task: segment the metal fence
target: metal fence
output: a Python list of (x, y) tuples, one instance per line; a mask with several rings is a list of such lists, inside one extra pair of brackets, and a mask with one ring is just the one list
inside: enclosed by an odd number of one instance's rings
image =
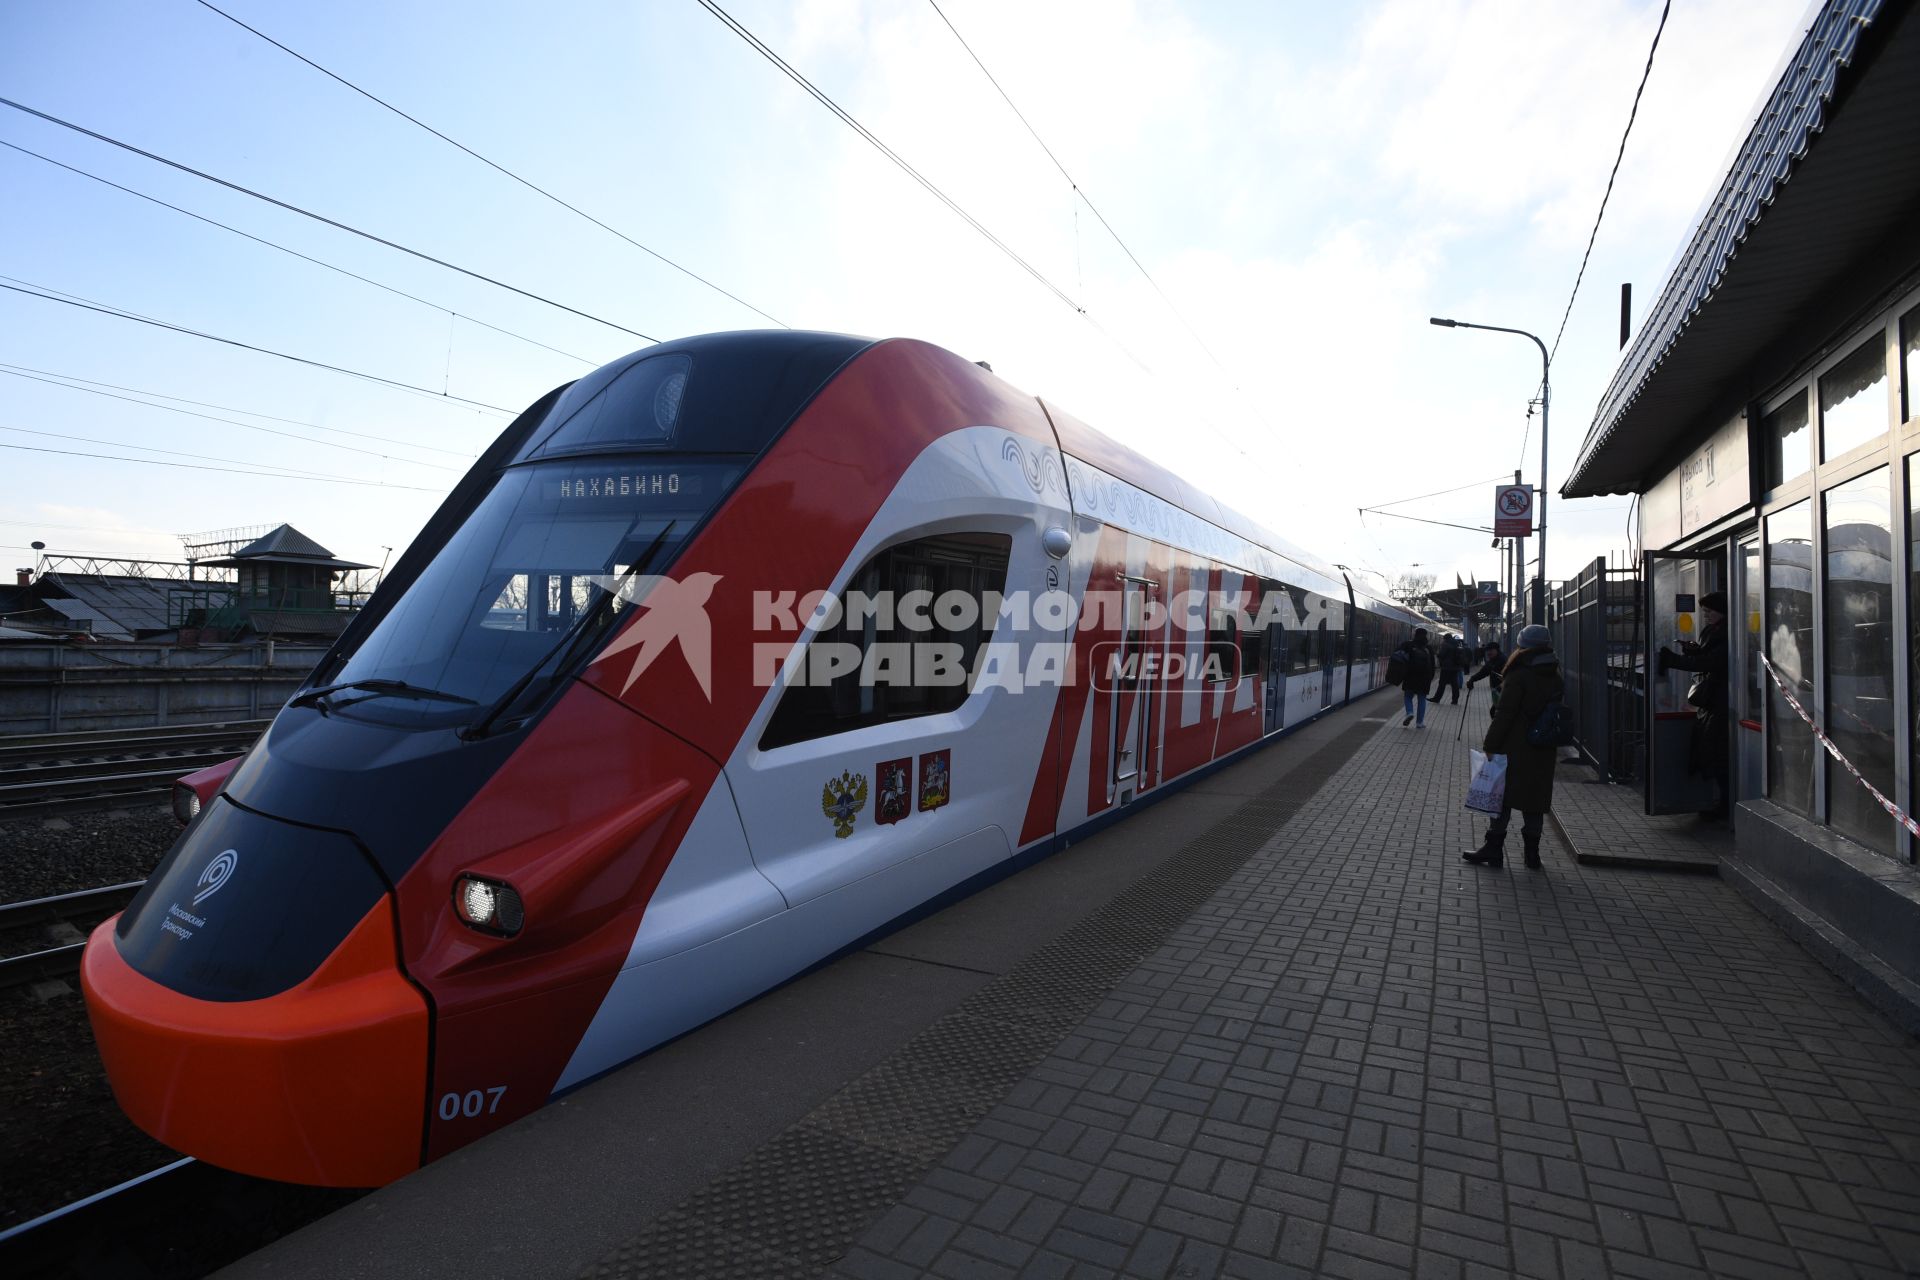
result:
[(252, 645), (189, 647), (144, 644), (0, 643), (0, 735), (189, 724), (269, 717), (291, 696), (326, 650), (326, 646), (269, 641)]
[(1548, 619), (1566, 683), (1565, 701), (1575, 714), (1578, 750), (1603, 776), (1621, 782), (1637, 780), (1641, 774), (1645, 742), (1642, 591), (1637, 565), (1596, 559), (1556, 589), (1548, 601)]

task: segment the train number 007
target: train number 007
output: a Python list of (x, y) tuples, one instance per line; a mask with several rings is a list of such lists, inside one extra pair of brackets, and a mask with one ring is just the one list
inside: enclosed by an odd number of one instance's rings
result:
[(462, 1117), (471, 1118), (496, 1112), (507, 1086), (494, 1086), (484, 1090), (475, 1089), (464, 1092), (448, 1092), (439, 1099), (438, 1113), (440, 1120), (449, 1121)]

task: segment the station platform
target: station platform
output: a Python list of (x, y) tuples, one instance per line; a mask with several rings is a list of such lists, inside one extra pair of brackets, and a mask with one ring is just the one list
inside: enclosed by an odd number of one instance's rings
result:
[[(1520, 866), (1517, 830), (1504, 871), (1461, 863), (1483, 826), (1459, 805), (1482, 706), (1432, 707), (1424, 732), (1401, 728), (1398, 700), (1379, 695), (1313, 725), (1019, 875), (793, 983), (228, 1269), (229, 1276), (1450, 1276), (1915, 1275), (1920, 1263), (1920, 1049), (1717, 876), (1589, 861), (1633, 852), (1635, 829), (1595, 793), (1565, 801), (1571, 840), (1549, 823), (1541, 871)], [(1582, 786), (1588, 771), (1563, 767), (1556, 792)]]

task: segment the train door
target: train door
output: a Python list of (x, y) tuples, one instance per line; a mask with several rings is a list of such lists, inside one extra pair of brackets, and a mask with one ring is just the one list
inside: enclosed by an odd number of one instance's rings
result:
[(1141, 770), (1151, 739), (1151, 710), (1153, 705), (1154, 659), (1145, 625), (1148, 602), (1157, 594), (1156, 585), (1145, 579), (1122, 577), (1122, 621), (1119, 660), (1114, 666), (1113, 708), (1109, 757), (1112, 770), (1110, 792), (1116, 803), (1123, 802), (1142, 789)]
[(1708, 811), (1716, 806), (1716, 784), (1711, 778), (1692, 772), (1696, 714), (1688, 696), (1698, 676), (1679, 670), (1658, 673), (1659, 650), (1697, 642), (1704, 620), (1700, 598), (1723, 587), (1724, 572), (1719, 552), (1647, 552), (1644, 565), (1645, 613), (1648, 621), (1642, 671), (1646, 700), (1646, 812), (1653, 815)]
[[(1340, 656), (1336, 651), (1338, 647), (1339, 633), (1328, 626), (1324, 617), (1319, 624), (1318, 631), (1319, 649), (1321, 661), (1320, 670), (1321, 677), (1320, 706), (1322, 710), (1329, 707), (1334, 703), (1336, 661)], [(1344, 675), (1340, 679), (1341, 686), (1345, 684)]]
[(1283, 723), (1285, 680), (1288, 667), (1287, 635), (1283, 622), (1272, 621), (1268, 623), (1263, 676), (1265, 693), (1263, 733), (1270, 734), (1279, 730)]

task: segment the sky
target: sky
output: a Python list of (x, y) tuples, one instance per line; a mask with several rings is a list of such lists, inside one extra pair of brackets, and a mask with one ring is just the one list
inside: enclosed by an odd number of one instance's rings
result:
[[(0, 96), (526, 291), (544, 302), (379, 245), (8, 108), (0, 146), (0, 284), (22, 285), (411, 386), (409, 390), (0, 288), (0, 556), (27, 566), (34, 538), (53, 551), (179, 559), (180, 534), (290, 522), (342, 556), (376, 565), (404, 548), (485, 443), (544, 392), (653, 339), (773, 325), (925, 339), (967, 356), (1174, 470), (1294, 543), (1367, 574), (1497, 577), (1490, 535), (1374, 513), (1484, 526), (1499, 478), (1539, 479), (1538, 351), (1522, 337), (1430, 327), (1432, 314), (1528, 330), (1554, 344), (1661, 11), (1653, 0), (1379, 0), (1341, 4), (1212, 0), (721, 0), (727, 11), (1034, 268), (1018, 266), (693, 0), (563, 3), (218, 0), (226, 12), (615, 228), (595, 227), (192, 0), (12, 0), (0, 10)], [(1681, 0), (1672, 7), (1612, 196), (1553, 364), (1549, 487), (1564, 481), (1616, 364), (1619, 284), (1643, 316), (1807, 18), (1806, 0)], [(1550, 577), (1629, 545), (1626, 498), (1549, 503)], [(1036, 141), (947, 25), (949, 20), (1045, 144)], [(152, 202), (172, 205), (325, 263), (311, 262)]]

